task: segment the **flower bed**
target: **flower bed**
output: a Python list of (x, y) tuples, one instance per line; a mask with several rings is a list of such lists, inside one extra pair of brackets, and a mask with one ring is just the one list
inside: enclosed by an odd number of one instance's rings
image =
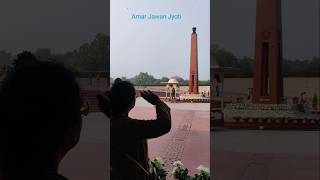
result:
[(198, 172), (199, 173), (194, 174), (194, 176), (190, 176), (189, 174), (189, 170), (188, 169), (184, 167), (183, 163), (180, 161), (176, 161), (172, 164), (173, 166), (173, 168), (170, 174), (166, 171), (164, 162), (163, 161), (160, 157), (156, 157), (156, 158), (150, 161), (149, 164), (151, 168), (155, 169), (157, 178), (159, 180), (165, 180), (167, 177), (168, 176), (172, 177), (177, 180), (210, 180), (210, 173), (209, 168), (205, 167), (206, 166), (201, 165), (197, 168)]

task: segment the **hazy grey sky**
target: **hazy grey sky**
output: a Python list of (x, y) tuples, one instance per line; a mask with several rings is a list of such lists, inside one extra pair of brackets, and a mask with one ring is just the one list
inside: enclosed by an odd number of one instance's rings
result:
[[(76, 48), (83, 43), (90, 41), (97, 32), (104, 32), (108, 33), (109, 27), (109, 0), (28, 0), (24, 1), (18, 0), (1, 0), (0, 5), (0, 50), (3, 49), (14, 52), (20, 51), (24, 49), (32, 50), (39, 47), (47, 47), (51, 48), (56, 52), (62, 52)], [(211, 18), (212, 32), (211, 40), (232, 51), (238, 56), (253, 56), (255, 19), (255, 10), (256, 0), (211, 0), (211, 6), (212, 14)], [(283, 25), (284, 57), (293, 59), (298, 58), (310, 58), (319, 54), (319, 0), (282, 0), (283, 12)], [(203, 12), (203, 8), (208, 10), (207, 6), (201, 8), (197, 8), (203, 3), (209, 0), (202, 0), (200, 1), (188, 0), (193, 3), (195, 8), (191, 7), (188, 12), (202, 16)], [(169, 5), (164, 9), (169, 10), (181, 9), (182, 4), (189, 4), (181, 0), (170, 1)], [(149, 1), (148, 8), (156, 7), (153, 4), (161, 3), (166, 1)], [(128, 1), (137, 6), (141, 5), (140, 0)], [(188, 45), (189, 45), (190, 26), (186, 30)], [(203, 29), (199, 27), (199, 38), (204, 36)], [(177, 38), (169, 38), (173, 42), (177, 41)], [(176, 2), (176, 7), (172, 6)], [(120, 3), (124, 0), (119, 0)]]
[[(212, 33), (211, 42), (218, 44), (227, 49), (233, 52), (240, 57), (246, 56), (253, 57), (254, 55), (255, 20), (256, 0), (215, 0), (211, 2), (212, 19), (211, 17)], [(283, 34), (283, 52), (284, 58), (296, 59), (297, 58), (311, 58), (314, 56), (319, 56), (319, 23), (320, 19), (319, 9), (320, 7), (319, 0), (282, 0), (282, 12)]]
[[(111, 77), (132, 77), (140, 72), (147, 72), (158, 78), (165, 76), (170, 77), (177, 75), (189, 80), (190, 47), (192, 27), (197, 26), (199, 50), (199, 79), (204, 80), (209, 80), (209, 65), (210, 35), (210, 11), (209, 0), (203, 0), (199, 1), (191, 0), (163, 0), (159, 1), (141, 0), (111, 0), (111, 42)], [(182, 19), (174, 21), (164, 20), (135, 20), (131, 18), (133, 13), (138, 14), (181, 14)]]
[(109, 4), (108, 0), (1, 0), (0, 5), (0, 50), (4, 49), (13, 52), (24, 50), (22, 49), (33, 50), (40, 47), (50, 48), (55, 52), (65, 52), (79, 47), (83, 43), (91, 41), (96, 33), (101, 32), (108, 33), (109, 27)]

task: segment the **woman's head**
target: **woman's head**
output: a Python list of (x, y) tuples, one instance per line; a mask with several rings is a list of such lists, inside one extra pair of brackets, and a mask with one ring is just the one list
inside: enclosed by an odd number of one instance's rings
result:
[(134, 107), (135, 103), (136, 94), (135, 89), (133, 84), (127, 81), (124, 81), (119, 78), (117, 78), (114, 82), (113, 86), (111, 88), (111, 104), (112, 112), (116, 114), (128, 113), (133, 107)]
[(27, 154), (31, 157), (35, 157), (27, 153), (31, 152), (35, 155), (40, 154), (53, 154), (59, 151), (65, 153), (73, 147), (78, 141), (80, 134), (81, 127), (80, 102), (80, 91), (73, 73), (60, 64), (52, 62), (48, 62), (35, 60), (28, 62), (30, 56), (19, 56), (18, 60), (25, 63), (18, 63), (8, 75), (4, 82), (4, 85), (0, 91), (4, 101), (0, 102), (5, 104), (5, 108), (0, 110), (5, 112), (6, 118), (1, 119), (1, 128), (2, 137), (6, 145), (6, 151), (14, 156)]

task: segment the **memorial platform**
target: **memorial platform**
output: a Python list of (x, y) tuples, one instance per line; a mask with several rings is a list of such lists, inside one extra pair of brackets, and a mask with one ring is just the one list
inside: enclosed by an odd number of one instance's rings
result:
[(320, 115), (313, 113), (306, 107), (304, 112), (301, 112), (298, 105), (280, 104), (227, 104), (222, 113), (223, 113), (224, 127), (231, 128), (259, 129), (289, 129), (312, 130), (320, 130)]

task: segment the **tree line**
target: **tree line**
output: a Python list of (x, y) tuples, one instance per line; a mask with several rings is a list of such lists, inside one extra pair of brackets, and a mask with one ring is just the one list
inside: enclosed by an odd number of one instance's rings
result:
[[(154, 86), (165, 85), (165, 82), (168, 82), (171, 78), (176, 79), (179, 83), (181, 85), (188, 85), (188, 80), (184, 79), (183, 78), (178, 76), (168, 77), (156, 78), (152, 75), (146, 72), (140, 72), (139, 74), (134, 76), (135, 77), (129, 78), (125, 77), (121, 77), (122, 81), (123, 80), (129, 81), (135, 85), (143, 85)], [(209, 85), (209, 80), (205, 81), (199, 81), (199, 84), (202, 85)], [(112, 82), (112, 79), (111, 80)]]
[[(247, 57), (238, 58), (231, 52), (223, 48), (218, 45), (213, 45), (211, 48), (211, 62), (216, 61), (215, 63), (219, 64), (222, 67), (227, 67), (225, 73), (225, 77), (252, 77), (253, 72), (254, 60), (253, 58)], [(320, 57), (314, 57), (311, 59), (294, 59), (296, 60), (283, 59), (282, 69), (283, 71), (283, 76), (288, 77), (320, 77)]]
[[(93, 77), (99, 74), (102, 76), (109, 74), (110, 64), (110, 55), (109, 51), (110, 47), (110, 37), (102, 33), (98, 33), (91, 42), (84, 43), (79, 48), (63, 53), (53, 54), (49, 48), (39, 48), (33, 53), (40, 59), (48, 59), (60, 62), (72, 69), (79, 77)], [(225, 73), (225, 77), (251, 77), (253, 72), (253, 66), (254, 62), (253, 58), (247, 57), (238, 58), (231, 52), (217, 45), (213, 45), (211, 49), (211, 61), (216, 61), (221, 67), (230, 67)], [(320, 77), (320, 57), (313, 57), (315, 58), (304, 60), (299, 59), (293, 60), (283, 59), (283, 75), (286, 77)], [(157, 85), (169, 79), (168, 77), (157, 79), (147, 73), (141, 73), (136, 76), (129, 79), (131, 81), (135, 84)], [(12, 65), (15, 58), (15, 55), (4, 50), (0, 50), (0, 74), (6, 69), (2, 67)], [(183, 85), (188, 84), (188, 81), (180, 77), (173, 77), (176, 79)], [(206, 81), (199, 82), (203, 84), (209, 83)]]
[[(79, 76), (89, 77), (94, 76), (98, 73), (105, 75), (105, 73), (109, 72), (110, 65), (109, 56), (110, 58), (109, 47), (110, 37), (102, 33), (97, 33), (91, 42), (85, 43), (78, 48), (74, 50), (68, 51), (64, 53), (60, 53), (56, 54), (52, 53), (50, 49), (46, 48), (38, 48), (34, 53), (37, 58), (41, 60), (49, 60), (56, 61), (65, 65), (71, 69)], [(4, 50), (0, 50), (0, 67), (2, 64), (2, 68), (0, 68), (0, 71), (4, 69), (3, 67), (5, 66), (9, 67), (13, 65), (15, 59), (15, 55), (11, 53)]]

